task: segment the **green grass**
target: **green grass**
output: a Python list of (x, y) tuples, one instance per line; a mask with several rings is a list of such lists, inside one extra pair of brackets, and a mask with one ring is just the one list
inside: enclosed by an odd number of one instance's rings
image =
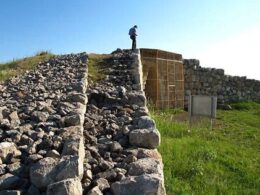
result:
[(27, 57), (23, 59), (14, 60), (11, 62), (6, 63), (4, 64), (0, 64), (0, 82), (2, 82), (11, 77), (17, 75), (24, 73), (25, 71), (33, 69), (39, 62), (49, 59), (55, 55), (45, 51), (37, 53), (35, 56), (29, 57)]
[(4, 64), (0, 64), (0, 82), (2, 82), (9, 78), (13, 76), (19, 75), (24, 73), (25, 71), (33, 69), (39, 62), (49, 59), (54, 56), (52, 53), (45, 51), (41, 51), (43, 52), (38, 52), (35, 56), (27, 57), (22, 59), (14, 60), (10, 62)]
[(214, 121), (213, 130), (210, 130), (210, 121), (206, 119), (204, 120), (199, 120), (195, 123), (190, 131), (188, 129), (187, 114), (169, 110), (165, 112), (152, 110), (151, 115), (155, 119), (157, 127), (160, 131), (162, 140), (159, 150), (162, 155), (164, 166), (165, 182), (167, 194), (260, 194), (260, 104), (254, 103), (240, 103), (232, 105), (240, 110), (227, 111), (218, 110), (217, 119)]
[(101, 80), (104, 79), (105, 75), (104, 71), (103, 66), (106, 62), (106, 60), (110, 58), (111, 56), (107, 54), (89, 54), (88, 71), (88, 77), (91, 81), (96, 82)]

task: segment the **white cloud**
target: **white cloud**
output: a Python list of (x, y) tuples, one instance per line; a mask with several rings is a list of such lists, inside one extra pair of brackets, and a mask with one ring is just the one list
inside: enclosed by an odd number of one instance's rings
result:
[(200, 61), (203, 67), (211, 67), (220, 68), (224, 69), (226, 74), (237, 76), (246, 76), (251, 79), (255, 79), (260, 80), (260, 63), (259, 59), (260, 55), (260, 27), (258, 27), (241, 33), (220, 42), (212, 46), (206, 51), (199, 53), (196, 55)]

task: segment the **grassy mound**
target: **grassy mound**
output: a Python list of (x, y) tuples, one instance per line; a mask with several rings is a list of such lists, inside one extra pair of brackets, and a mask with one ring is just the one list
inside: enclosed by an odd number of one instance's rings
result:
[(30, 57), (27, 57), (23, 59), (14, 60), (14, 61), (3, 64), (0, 64), (0, 82), (1, 82), (13, 76), (15, 76), (24, 73), (25, 71), (33, 69), (38, 63), (42, 61), (47, 60), (54, 56), (52, 53), (47, 52), (43, 51), (44, 52), (40, 52), (34, 56)]

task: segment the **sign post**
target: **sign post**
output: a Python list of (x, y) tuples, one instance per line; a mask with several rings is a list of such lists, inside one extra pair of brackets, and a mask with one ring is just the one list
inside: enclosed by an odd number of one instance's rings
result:
[(211, 120), (211, 131), (213, 127), (213, 119), (216, 118), (217, 101), (217, 97), (213, 96), (194, 95), (190, 95), (189, 102), (189, 127), (191, 130), (192, 116), (202, 116), (209, 117)]

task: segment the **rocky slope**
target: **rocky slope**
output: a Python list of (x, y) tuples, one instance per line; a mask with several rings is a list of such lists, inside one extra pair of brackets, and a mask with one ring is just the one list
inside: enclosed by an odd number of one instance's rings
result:
[(141, 69), (140, 56), (138, 52), (123, 51), (119, 50), (106, 62), (106, 79), (98, 83), (92, 83), (87, 87), (87, 57), (86, 53), (71, 55), (58, 56), (48, 61), (39, 64), (35, 70), (28, 72), (24, 75), (10, 79), (0, 86), (0, 194), (76, 194), (87, 194), (91, 195), (98, 194), (165, 194), (161, 157), (156, 149), (160, 142), (160, 135), (153, 120), (149, 117), (146, 105), (146, 99), (141, 84)]
[(0, 86), (0, 194), (20, 194), (20, 193), (37, 195), (38, 194), (52, 194), (53, 189), (56, 191), (64, 186), (76, 185), (79, 195), (82, 191), (80, 181), (83, 174), (83, 168), (82, 163), (84, 156), (80, 158), (78, 152), (80, 143), (76, 136), (72, 138), (72, 133), (78, 133), (77, 137), (82, 137), (82, 132), (81, 127), (84, 121), (84, 116), (86, 105), (86, 70), (87, 54), (57, 56), (47, 62), (40, 63), (37, 68), (33, 71), (28, 72), (24, 75), (10, 79)]

